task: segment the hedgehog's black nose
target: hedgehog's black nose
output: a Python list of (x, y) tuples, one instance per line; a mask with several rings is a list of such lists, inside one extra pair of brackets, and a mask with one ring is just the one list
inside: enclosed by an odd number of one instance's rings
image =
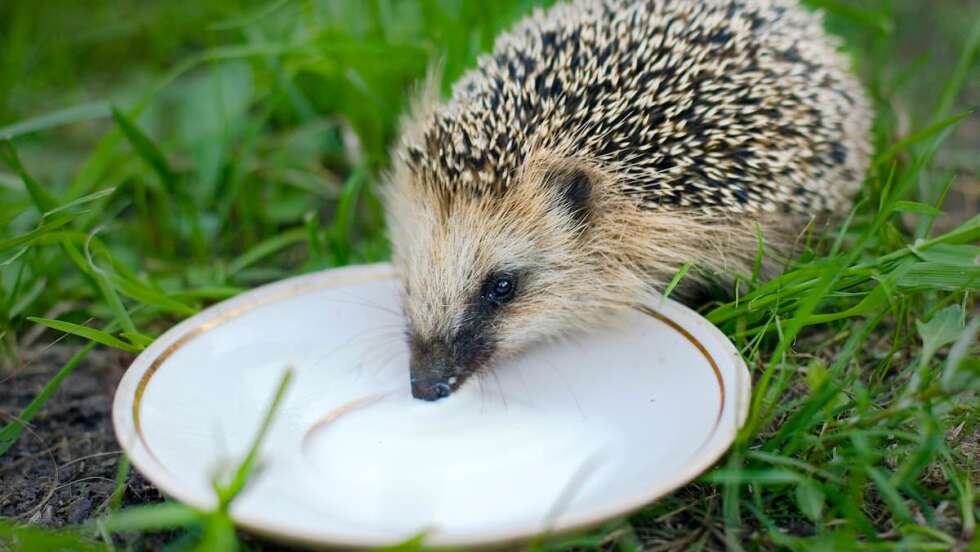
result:
[(448, 383), (440, 382), (421, 382), (413, 378), (411, 382), (411, 391), (414, 398), (429, 401), (435, 401), (449, 396), (452, 391)]
[(432, 386), (434, 392), (437, 398), (443, 398), (448, 396), (452, 393), (449, 385), (445, 383), (439, 382)]

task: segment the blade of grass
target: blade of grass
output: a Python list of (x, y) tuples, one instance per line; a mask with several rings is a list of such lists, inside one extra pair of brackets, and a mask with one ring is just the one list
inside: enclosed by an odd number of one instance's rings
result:
[(33, 285), (29, 288), (20, 293), (12, 293), (8, 299), (12, 300), (16, 299), (16, 302), (9, 306), (7, 310), (7, 316), (11, 319), (20, 315), (38, 298), (45, 289), (48, 282), (47, 279), (42, 277), (34, 281)]
[(946, 80), (930, 120), (934, 122), (941, 120), (947, 116), (966, 81), (971, 65), (977, 57), (980, 50), (980, 18), (974, 23), (968, 36), (962, 47), (951, 75)]
[(179, 503), (167, 501), (162, 503), (138, 506), (124, 509), (89, 523), (90, 527), (99, 526), (111, 533), (130, 531), (144, 531), (159, 530), (183, 527), (199, 522), (203, 519), (204, 514), (194, 509)]
[(108, 117), (110, 113), (109, 105), (105, 102), (94, 102), (56, 111), (28, 119), (0, 128), (0, 140), (11, 140), (15, 138), (65, 125), (88, 121), (96, 119)]
[(189, 316), (196, 314), (198, 310), (170, 296), (155, 290), (140, 282), (114, 273), (107, 274), (108, 280), (120, 293), (145, 305), (151, 305), (164, 311), (184, 316)]
[(49, 552), (57, 550), (68, 550), (76, 552), (105, 552), (114, 550), (113, 547), (92, 542), (76, 532), (18, 525), (10, 520), (0, 518), (0, 545), (9, 544), (12, 550), (20, 552)]
[(87, 339), (94, 342), (114, 348), (129, 352), (139, 352), (141, 348), (121, 340), (108, 333), (81, 325), (65, 321), (49, 319), (37, 317), (28, 317), (29, 321), (44, 325), (50, 328)]
[(687, 262), (677, 271), (668, 284), (663, 293), (663, 297), (667, 298), (680, 282), (692, 266), (692, 262)]
[(68, 202), (44, 213), (46, 217), (73, 209), (80, 206), (100, 200), (111, 195), (117, 189), (114, 187), (103, 189)]
[(0, 159), (20, 176), (27, 192), (33, 202), (39, 213), (43, 213), (54, 210), (58, 206), (60, 202), (57, 197), (38, 183), (26, 170), (22, 164), (13, 143), (9, 140), (0, 140)]
[(869, 465), (865, 465), (865, 470), (875, 485), (883, 501), (887, 504), (894, 515), (899, 519), (908, 523), (913, 523), (912, 514), (906, 505), (900, 493), (890, 481), (892, 479), (887, 476), (884, 469)]
[(740, 433), (740, 440), (744, 442), (757, 431), (759, 426), (763, 423), (762, 408), (767, 395), (768, 386), (778, 364), (782, 362), (791, 344), (805, 324), (806, 319), (810, 316), (825, 297), (838, 277), (841, 269), (845, 264), (841, 261), (837, 266), (827, 270), (815, 286), (812, 292), (803, 300), (788, 324), (787, 329), (772, 354), (770, 362), (757, 383), (748, 417), (749, 421)]
[(98, 294), (102, 296), (115, 316), (117, 322), (123, 330), (135, 334), (139, 333), (116, 291), (103, 274), (97, 271), (90, 258), (84, 257), (71, 242), (66, 240), (62, 242), (63, 249), (77, 266), (92, 282)]
[(227, 270), (229, 274), (233, 275), (245, 268), (268, 256), (273, 254), (293, 244), (306, 241), (307, 237), (307, 232), (305, 228), (297, 228), (280, 233), (258, 244), (230, 262)]
[(149, 137), (125, 115), (114, 106), (111, 111), (114, 119), (123, 135), (143, 161), (156, 173), (165, 187), (173, 193), (176, 174), (172, 170), (163, 153)]
[(226, 485), (215, 485), (219, 498), (219, 511), (226, 512), (234, 499), (243, 490), (254, 470), (257, 462), (260, 448), (274, 419), (277, 414), (293, 376), (292, 368), (288, 368), (284, 373), (271, 402), (247, 453), (235, 472), (230, 482)]
[(328, 232), (329, 242), (337, 261), (341, 264), (347, 264), (350, 254), (351, 234), (359, 197), (366, 182), (366, 168), (362, 164), (350, 176), (345, 184), (334, 215), (334, 220)]
[(201, 538), (189, 549), (193, 552), (234, 552), (239, 549), (239, 545), (232, 520), (225, 512), (219, 511), (210, 514), (206, 517)]
[(761, 224), (756, 223), (754, 226), (757, 240), (757, 249), (755, 258), (753, 263), (751, 279), (751, 288), (754, 289), (758, 283), (761, 270), (764, 251), (764, 242)]
[(72, 220), (68, 217), (59, 217), (54, 220), (43, 224), (33, 230), (0, 242), (0, 251), (8, 250), (20, 246), (26, 246), (21, 251), (1, 262), (0, 266), (10, 263), (15, 258), (23, 253), (27, 247), (35, 242), (42, 241), (46, 238), (58, 234), (57, 229), (66, 225)]
[(920, 443), (908, 457), (895, 471), (889, 481), (895, 488), (901, 488), (912, 482), (936, 457), (942, 444), (942, 436), (934, 420), (931, 416), (926, 415), (921, 417), (924, 431)]
[(893, 31), (894, 26), (890, 18), (879, 11), (873, 11), (843, 0), (808, 0), (808, 3), (832, 13), (839, 15), (873, 30), (882, 35), (887, 35)]
[(973, 115), (972, 111), (967, 111), (953, 116), (932, 125), (924, 129), (913, 132), (900, 141), (892, 145), (886, 150), (877, 155), (874, 162), (875, 165), (882, 165), (893, 160), (894, 157), (899, 153), (931, 138), (935, 137), (948, 128)]
[(127, 488), (127, 483), (131, 470), (130, 462), (128, 457), (125, 453), (121, 453), (118, 460), (114, 488), (109, 500), (109, 507), (112, 512), (120, 511), (122, 498)]

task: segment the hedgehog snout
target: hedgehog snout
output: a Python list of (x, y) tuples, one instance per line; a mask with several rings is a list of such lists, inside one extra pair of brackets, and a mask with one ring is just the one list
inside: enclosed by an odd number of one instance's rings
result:
[(410, 374), (411, 392), (414, 398), (429, 401), (435, 401), (450, 396), (462, 382), (455, 364), (450, 357), (448, 348), (437, 342), (424, 342), (417, 339), (410, 339)]
[(452, 393), (452, 389), (448, 383), (439, 381), (434, 383), (422, 382), (412, 377), (411, 386), (412, 394), (414, 398), (429, 401), (435, 401), (447, 397)]
[(427, 363), (420, 365), (413, 359), (410, 378), (411, 392), (414, 398), (429, 401), (435, 401), (450, 396), (461, 382), (458, 376), (452, 375), (455, 371), (446, 368), (444, 364), (438, 362), (433, 364)]

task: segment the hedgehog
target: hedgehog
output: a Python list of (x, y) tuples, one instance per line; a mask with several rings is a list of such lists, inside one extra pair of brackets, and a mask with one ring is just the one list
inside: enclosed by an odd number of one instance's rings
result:
[[(659, 293), (684, 264), (697, 265), (699, 274), (729, 275), (752, 270), (763, 235), (768, 258), (781, 255), (812, 219), (846, 211), (869, 166), (872, 109), (838, 39), (824, 32), (822, 16), (789, 0), (575, 0), (535, 11), (497, 39), (493, 49), (455, 84), (448, 99), (439, 98), (436, 72), (426, 81), (404, 120), (383, 191), (393, 263), (399, 275), (408, 344), (411, 393), (428, 402), (451, 395), (462, 383), (536, 343), (607, 325), (617, 314)], [(705, 277), (693, 277), (690, 286), (704, 286)]]

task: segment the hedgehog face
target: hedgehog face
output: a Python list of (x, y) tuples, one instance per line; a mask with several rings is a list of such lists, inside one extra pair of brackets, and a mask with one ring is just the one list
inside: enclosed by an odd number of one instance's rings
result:
[(580, 168), (555, 167), (545, 170), (532, 170), (508, 188), (479, 193), (461, 189), (451, 193), (414, 180), (410, 174), (396, 174), (386, 196), (390, 238), (394, 249), (394, 261), (403, 284), (402, 295), (411, 358), (410, 365), (413, 396), (434, 401), (452, 393), (469, 377), (489, 367), (498, 358), (521, 350), (535, 341), (558, 335), (584, 318), (595, 305), (597, 292), (606, 282), (593, 254), (591, 223), (597, 201), (592, 175)]

